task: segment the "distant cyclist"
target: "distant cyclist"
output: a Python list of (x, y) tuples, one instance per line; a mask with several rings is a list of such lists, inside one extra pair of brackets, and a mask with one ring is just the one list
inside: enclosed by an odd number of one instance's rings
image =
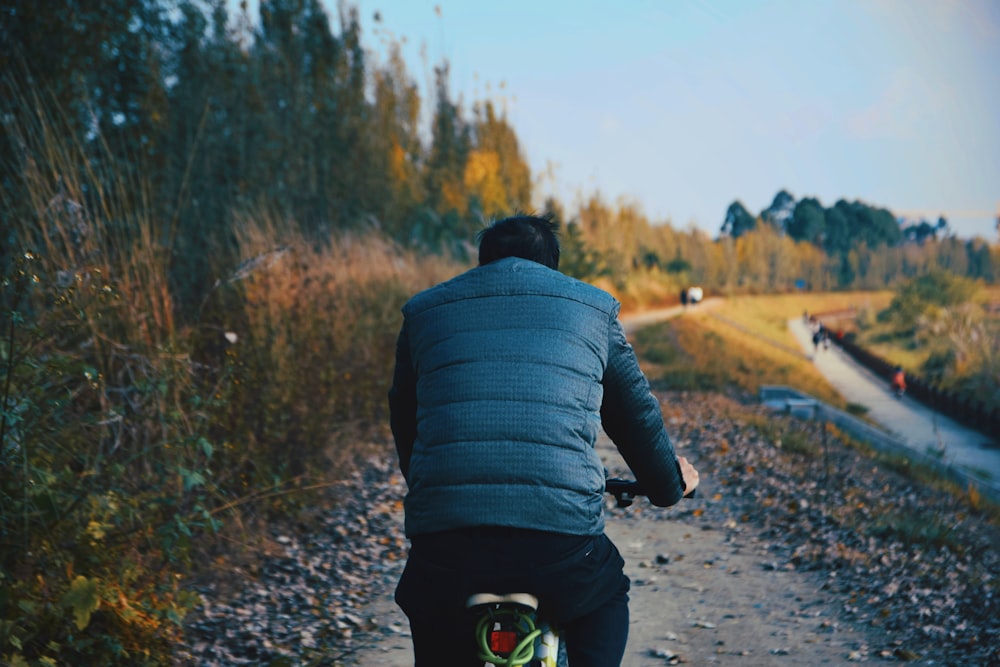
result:
[(906, 382), (904, 370), (901, 366), (896, 366), (896, 367), (892, 374), (891, 385), (892, 390), (896, 397), (900, 397), (905, 393), (906, 387)]
[(532, 592), (540, 599), (539, 613), (562, 626), (569, 659), (573, 667), (612, 667), (621, 663), (628, 633), (628, 581), (619, 552), (604, 533), (604, 466), (593, 445), (602, 426), (654, 504), (669, 507), (699, 484), (699, 474), (684, 457), (677, 457), (664, 426), (659, 401), (652, 395), (618, 319), (619, 303), (608, 293), (560, 273), (556, 225), (550, 218), (520, 215), (495, 222), (479, 234), (479, 266), (413, 297), (404, 307), (389, 404), (400, 468), (409, 486), (405, 501), (405, 529), (412, 546), (395, 598), (410, 620), (416, 667), (477, 664), (471, 621), (463, 607), (470, 593)]

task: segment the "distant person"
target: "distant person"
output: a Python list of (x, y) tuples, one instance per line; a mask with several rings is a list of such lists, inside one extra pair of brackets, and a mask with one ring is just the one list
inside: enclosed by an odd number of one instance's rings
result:
[(906, 383), (905, 374), (901, 366), (896, 366), (896, 367), (892, 375), (891, 385), (893, 393), (898, 397), (901, 397), (904, 393), (906, 389)]
[(688, 303), (688, 289), (682, 289), (680, 293), (680, 301), (682, 306), (686, 307)]
[(824, 338), (825, 334), (825, 330), (822, 324), (820, 324), (813, 334), (812, 341), (814, 345), (814, 349), (817, 354), (819, 350)]

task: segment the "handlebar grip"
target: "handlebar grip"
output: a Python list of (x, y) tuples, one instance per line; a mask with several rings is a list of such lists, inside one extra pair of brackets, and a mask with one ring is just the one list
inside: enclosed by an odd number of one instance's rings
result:
[(610, 478), (605, 480), (605, 492), (612, 494), (616, 499), (618, 507), (627, 507), (632, 504), (636, 496), (645, 495), (638, 483), (633, 480), (626, 480), (614, 478)]
[[(626, 480), (614, 478), (610, 478), (606, 480), (605, 491), (615, 496), (618, 502), (619, 506), (625, 507), (630, 505), (636, 496), (646, 495), (637, 482), (633, 480)], [(695, 498), (697, 494), (697, 487), (683, 495), (684, 498)]]

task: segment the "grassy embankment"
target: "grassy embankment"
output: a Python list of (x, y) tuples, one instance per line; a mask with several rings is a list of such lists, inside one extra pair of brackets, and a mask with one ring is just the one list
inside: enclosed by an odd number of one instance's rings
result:
[(704, 311), (697, 307), (689, 308), (684, 315), (667, 323), (640, 330), (636, 337), (637, 349), (651, 378), (664, 385), (676, 388), (726, 390), (733, 387), (755, 396), (761, 385), (788, 385), (841, 408), (850, 407), (808, 360), (787, 325), (789, 320), (802, 316), (804, 311), (818, 313), (851, 309), (879, 309), (890, 301), (891, 292), (846, 292), (842, 293), (803, 294), (761, 296), (735, 296), (724, 299), (712, 310)]
[[(864, 316), (864, 329), (860, 342), (873, 352), (893, 363), (901, 365), (905, 368), (915, 370), (921, 368), (935, 350), (933, 345), (913, 345), (907, 340), (902, 340), (895, 334), (893, 322), (886, 323), (877, 321), (877, 312), (866, 312)], [(988, 313), (987, 317), (995, 323), (1000, 321), (1000, 309), (993, 309), (992, 304), (1000, 305), (1000, 286), (983, 285), (979, 288), (973, 300), (977, 303), (987, 304)]]

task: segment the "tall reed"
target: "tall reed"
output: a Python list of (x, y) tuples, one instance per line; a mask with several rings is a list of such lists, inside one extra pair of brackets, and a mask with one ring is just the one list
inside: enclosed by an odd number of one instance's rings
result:
[(373, 427), (384, 432), (386, 396), (391, 379), (396, 337), (401, 321), (400, 306), (413, 292), (457, 273), (462, 267), (449, 259), (417, 256), (374, 234), (343, 233), (321, 242), (310, 239), (293, 223), (263, 212), (241, 219), (236, 231), (241, 256), (246, 258), (230, 279), (230, 288), (240, 291), (240, 310), (227, 312), (224, 327), (231, 341), (227, 353), (236, 371), (229, 399), (227, 431), (246, 434), (245, 448), (265, 451), (269, 467), (289, 475), (301, 475), (310, 465), (323, 462), (341, 464), (353, 458)]
[[(133, 163), (121, 161), (97, 136), (74, 140), (69, 123), (33, 92), (23, 95), (22, 114), (3, 123), (4, 145), (14, 146), (17, 180), (0, 188), (0, 213), (8, 244), (2, 249), (0, 420), (0, 602), (0, 660), (6, 664), (166, 665), (183, 616), (196, 600), (181, 584), (204, 540), (195, 537), (217, 530), (220, 520), (251, 506), (248, 501), (347, 474), (366, 441), (386, 444), (384, 410), (401, 304), (413, 292), (458, 272), (462, 267), (448, 259), (419, 258), (372, 234), (343, 234), (324, 241), (306, 237), (294, 223), (263, 211), (234, 218), (238, 257), (214, 257), (216, 284), (204, 286), (199, 308), (179, 308), (170, 287), (175, 216)], [(180, 319), (178, 312), (197, 312), (197, 318)]]
[(36, 94), (25, 94), (19, 117), (4, 119), (4, 145), (15, 146), (17, 182), (4, 184), (0, 213), (8, 233), (3, 255), (5, 274), (2, 307), (4, 377), (2, 382), (0, 513), (3, 518), (0, 581), (8, 593), (0, 598), (0, 637), (4, 662), (18, 664), (160, 664), (193, 598), (178, 587), (194, 528), (212, 524), (207, 512), (211, 444), (201, 436), (189, 406), (198, 398), (192, 366), (175, 321), (168, 274), (169, 255), (159, 239), (148, 185), (117, 161), (98, 135), (85, 142), (74, 140), (68, 123)]

